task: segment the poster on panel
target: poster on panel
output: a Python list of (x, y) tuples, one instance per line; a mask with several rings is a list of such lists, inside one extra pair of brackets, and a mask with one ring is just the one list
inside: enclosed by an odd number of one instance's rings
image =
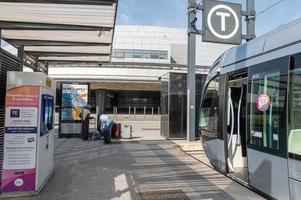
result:
[(2, 192), (16, 192), (35, 191), (36, 167), (36, 147), (38, 126), (39, 102), (40, 101), (39, 96), (40, 88), (32, 86), (26, 86), (22, 87), (18, 87), (7, 89), (6, 93), (5, 122), (4, 145), (4, 152), (3, 171), (1, 188)]
[(89, 89), (87, 84), (71, 84), (63, 83), (62, 86), (62, 111), (61, 120), (67, 121), (70, 120), (76, 121), (77, 120), (81, 120), (80, 115), (82, 108), (84, 108), (88, 103), (88, 89)]

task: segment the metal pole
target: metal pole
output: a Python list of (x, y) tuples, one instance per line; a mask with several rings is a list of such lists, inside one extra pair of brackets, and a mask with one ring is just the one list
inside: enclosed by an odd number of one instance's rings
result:
[(152, 106), (152, 117), (153, 119), (154, 112), (154, 108)]
[(49, 64), (47, 60), (45, 63), (46, 71), (46, 75), (50, 74), (49, 73)]
[(1, 48), (2, 40), (1, 42), (2, 38), (2, 30), (0, 27), (0, 75), (1, 73), (2, 58), (1, 54), (2, 56), (2, 46)]
[(134, 107), (134, 117), (136, 120), (136, 107)]
[(129, 106), (129, 117), (130, 119), (131, 111), (131, 106)]
[(158, 107), (158, 115), (160, 115), (160, 107)]
[(145, 119), (146, 111), (146, 106), (144, 106), (144, 117)]
[(39, 70), (39, 66), (38, 68), (39, 64), (39, 57), (37, 55), (36, 60), (35, 66), (37, 68), (33, 71), (38, 72)]
[(196, 34), (194, 33), (190, 33), (192, 26), (194, 19), (195, 21), (196, 15), (196, 9), (190, 9), (193, 8), (196, 4), (196, 0), (188, 0), (188, 57), (187, 55), (188, 60), (187, 65), (188, 63), (187, 80), (187, 140), (190, 141), (195, 141), (195, 85), (196, 77), (195, 73), (196, 63), (195, 59), (196, 55)]
[(24, 59), (24, 46), (22, 45), (23, 46), (19, 46), (18, 49), (18, 56), (20, 59), (20, 71), (23, 71)]
[(247, 25), (247, 40), (251, 40), (255, 38), (256, 37), (255, 30), (255, 22), (256, 18), (255, 20), (256, 15), (255, 6), (255, 0), (247, 0), (247, 15), (248, 15), (246, 19)]

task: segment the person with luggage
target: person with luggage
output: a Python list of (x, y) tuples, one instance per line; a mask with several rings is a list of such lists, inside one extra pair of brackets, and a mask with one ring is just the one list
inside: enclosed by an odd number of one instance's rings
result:
[(102, 136), (103, 134), (104, 138), (104, 144), (109, 144), (111, 143), (111, 139), (112, 129), (114, 123), (111, 117), (110, 117), (106, 115), (103, 114), (99, 116), (99, 129)]

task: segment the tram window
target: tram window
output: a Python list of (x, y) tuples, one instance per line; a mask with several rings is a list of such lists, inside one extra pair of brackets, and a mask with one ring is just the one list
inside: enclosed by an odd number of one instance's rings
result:
[(287, 72), (288, 58), (283, 58), (271, 61), (254, 66), (250, 68), (249, 85), (249, 105), (248, 103), (249, 110), (248, 119), (249, 141), (250, 147), (258, 150), (285, 157), (286, 155), (286, 105), (287, 83)]
[(301, 54), (294, 56), (291, 57), (290, 69), (290, 73), (289, 92), (290, 90), (289, 99), (289, 115), (290, 129), (289, 136), (288, 149), (290, 154), (293, 154), (293, 156), (297, 155), (301, 155)]
[(199, 121), (199, 128), (201, 129), (201, 133), (203, 137), (204, 138), (211, 139), (209, 138), (214, 139), (218, 138), (218, 102), (219, 96), (218, 98), (219, 86), (219, 79), (215, 77), (209, 84), (206, 91), (205, 96), (202, 103)]

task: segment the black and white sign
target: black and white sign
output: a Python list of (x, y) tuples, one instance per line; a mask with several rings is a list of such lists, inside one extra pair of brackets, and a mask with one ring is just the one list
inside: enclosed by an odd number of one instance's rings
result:
[(236, 4), (217, 1), (209, 0), (204, 0), (203, 23), (203, 32), (204, 30), (203, 38), (203, 42), (227, 43), (228, 44), (241, 44), (242, 40), (241, 16), (241, 4)]

